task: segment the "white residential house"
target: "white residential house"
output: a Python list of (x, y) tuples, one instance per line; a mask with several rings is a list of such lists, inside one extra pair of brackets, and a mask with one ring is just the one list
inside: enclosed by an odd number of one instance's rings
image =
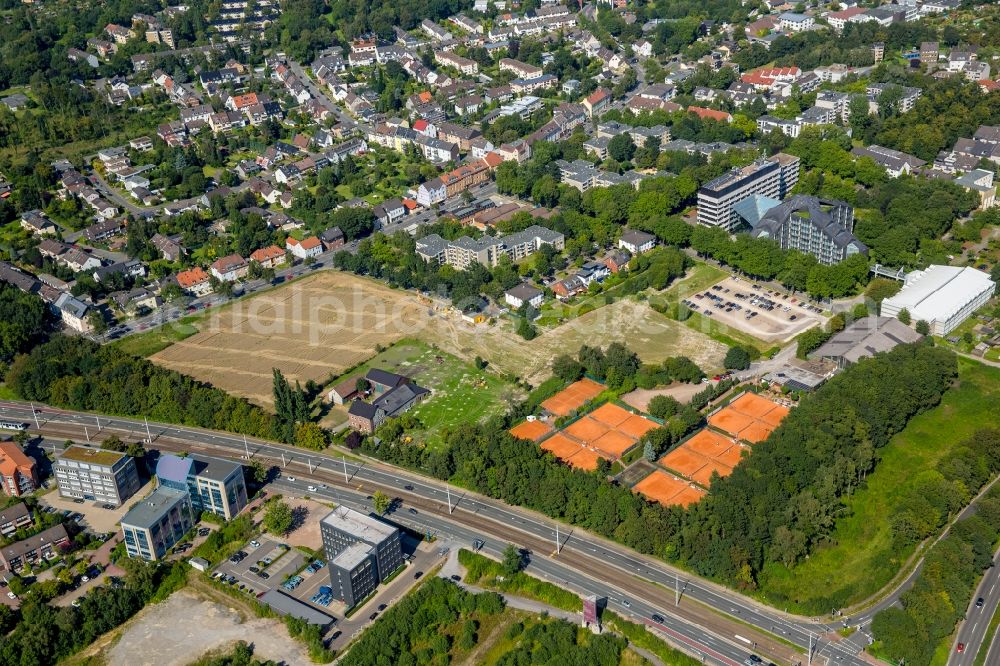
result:
[(779, 25), (782, 30), (793, 32), (798, 32), (811, 29), (815, 24), (814, 18), (808, 15), (790, 12), (786, 12), (779, 16)]
[(322, 242), (315, 236), (311, 236), (300, 241), (291, 237), (287, 238), (286, 243), (286, 248), (295, 257), (303, 260), (320, 255), (323, 251)]
[(544, 293), (539, 289), (526, 283), (522, 283), (506, 291), (504, 297), (506, 303), (516, 310), (527, 304), (536, 309), (542, 305), (544, 298)]

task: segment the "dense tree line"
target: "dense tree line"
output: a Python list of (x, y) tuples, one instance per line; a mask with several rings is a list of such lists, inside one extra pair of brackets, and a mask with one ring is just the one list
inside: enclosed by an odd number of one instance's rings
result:
[(193, 663), (192, 666), (278, 666), (277, 662), (269, 660), (263, 661), (253, 658), (254, 650), (253, 645), (241, 640), (227, 653), (222, 655), (205, 657)]
[(373, 666), (390, 663), (405, 666), (428, 663), (440, 663), (456, 643), (464, 651), (476, 646), (477, 637), (476, 632), (481, 619), (499, 614), (506, 607), (501, 596), (493, 592), (471, 593), (448, 581), (434, 575), (411, 593), (405, 596), (364, 633), (361, 638), (343, 658), (345, 666)]
[[(622, 654), (629, 641), (611, 632), (594, 636), (581, 633), (575, 625), (563, 620), (554, 620), (532, 624), (522, 632), (521, 624), (515, 624), (507, 631), (506, 638), (516, 640), (518, 645), (505, 654), (496, 662), (498, 666), (532, 666), (536, 664), (571, 664), (575, 665), (596, 664), (616, 664), (620, 662)], [(583, 634), (586, 638), (580, 639)]]
[[(930, 663), (938, 646), (945, 641), (949, 641), (956, 624), (963, 616), (983, 571), (992, 565), (994, 546), (1000, 534), (1000, 491), (993, 489), (977, 503), (976, 513), (956, 523), (945, 538), (931, 548), (925, 556), (922, 569), (913, 586), (900, 597), (901, 608), (895, 606), (879, 612), (872, 621), (872, 630), (879, 652), (890, 659), (917, 666), (925, 666)], [(990, 436), (994, 441), (992, 455), (996, 464), (996, 434), (994, 430)], [(935, 497), (928, 497), (928, 501), (936, 501)]]
[(225, 430), (264, 438), (279, 438), (274, 417), (248, 402), (174, 371), (157, 366), (146, 360), (122, 354), (113, 347), (103, 347), (86, 339), (56, 335), (49, 341), (16, 358), (7, 374), (7, 383), (21, 399), (44, 402), (64, 408), (128, 416), (145, 416), (152, 420)]
[(36, 296), (24, 293), (12, 285), (0, 281), (0, 377), (2, 377), (7, 364), (18, 354), (26, 351), (39, 342), (46, 328), (51, 322), (51, 314), (41, 299)]

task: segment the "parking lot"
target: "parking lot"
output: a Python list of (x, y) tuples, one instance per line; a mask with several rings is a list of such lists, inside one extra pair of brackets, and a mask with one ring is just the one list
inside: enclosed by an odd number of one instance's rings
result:
[(822, 309), (800, 297), (763, 287), (757, 284), (735, 277), (730, 277), (706, 290), (697, 293), (683, 301), (691, 310), (766, 342), (786, 342), (804, 331), (824, 321)]
[(149, 494), (153, 490), (152, 482), (148, 482), (134, 495), (125, 501), (122, 506), (106, 509), (103, 502), (87, 501), (78, 502), (70, 498), (60, 497), (57, 490), (47, 493), (39, 498), (39, 502), (43, 507), (48, 506), (59, 512), (67, 511), (84, 515), (77, 522), (94, 533), (104, 533), (117, 532), (120, 519), (137, 500)]
[(325, 561), (313, 559), (295, 548), (286, 548), (284, 543), (268, 535), (262, 535), (240, 549), (247, 555), (237, 563), (227, 559), (217, 567), (214, 575), (228, 582), (232, 577), (232, 585), (258, 597), (275, 587), (294, 598), (329, 614), (343, 615), (345, 608), (326, 590), (320, 589), (330, 585), (328, 570)]

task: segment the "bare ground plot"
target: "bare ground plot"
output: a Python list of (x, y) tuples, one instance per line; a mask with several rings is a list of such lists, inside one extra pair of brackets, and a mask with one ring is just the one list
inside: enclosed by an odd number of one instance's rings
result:
[(426, 331), (434, 335), (437, 344), (467, 358), (479, 355), (504, 372), (521, 377), (535, 384), (549, 376), (551, 360), (563, 353), (574, 355), (583, 344), (604, 346), (615, 341), (622, 342), (638, 354), (644, 362), (660, 362), (667, 357), (685, 355), (703, 367), (719, 367), (726, 350), (725, 346), (682, 324), (668, 319), (655, 311), (644, 301), (624, 299), (577, 318), (559, 327), (546, 331), (533, 340), (527, 342), (513, 332), (513, 323), (504, 321), (492, 326), (469, 324), (460, 320), (440, 317)]
[(685, 383), (678, 382), (666, 387), (651, 389), (636, 389), (622, 396), (621, 399), (627, 404), (641, 411), (648, 412), (648, 406), (653, 397), (663, 395), (672, 397), (682, 404), (688, 404), (693, 396), (706, 388), (705, 384)]
[(290, 506), (295, 522), (292, 530), (281, 540), (293, 547), (303, 546), (315, 550), (322, 550), (322, 540), (320, 530), (320, 523), (323, 518), (332, 511), (331, 507), (313, 500), (290, 497), (286, 497), (285, 501)]
[(311, 664), (303, 645), (289, 637), (283, 623), (279, 620), (255, 618), (244, 621), (236, 610), (215, 602), (206, 600), (186, 588), (175, 593), (165, 601), (143, 610), (128, 626), (117, 643), (107, 653), (108, 666), (181, 666), (195, 661), (207, 652), (222, 649), (240, 640), (251, 642), (255, 649), (255, 658), (272, 660), (291, 665), (307, 665)]
[[(730, 277), (723, 280), (716, 285), (691, 296), (689, 300), (699, 313), (711, 312), (710, 318), (717, 323), (766, 342), (785, 342), (826, 319), (821, 314), (806, 308), (797, 297), (777, 292), (769, 294), (767, 289), (762, 288), (754, 289), (751, 282)], [(750, 304), (755, 297), (767, 299), (774, 307), (770, 310), (766, 309), (764, 303)], [(750, 314), (756, 315), (747, 319)]]
[(375, 355), (377, 345), (388, 346), (419, 327), (426, 318), (425, 310), (411, 293), (391, 289), (378, 283), (341, 272), (327, 271), (221, 309), (200, 324), (200, 332), (167, 348), (150, 358), (153, 362), (190, 375), (264, 406), (272, 405), (272, 370), (279, 367), (289, 380), (322, 382)]

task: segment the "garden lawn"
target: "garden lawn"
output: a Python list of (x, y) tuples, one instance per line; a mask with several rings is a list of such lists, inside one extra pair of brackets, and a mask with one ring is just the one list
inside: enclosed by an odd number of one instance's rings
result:
[(145, 332), (130, 335), (113, 342), (112, 346), (127, 354), (144, 358), (151, 356), (168, 347), (175, 342), (183, 340), (198, 332), (194, 322), (201, 317), (184, 317), (176, 322), (164, 325)]
[(914, 550), (894, 553), (889, 522), (916, 475), (936, 469), (940, 460), (977, 430), (1000, 423), (1000, 369), (959, 357), (959, 384), (947, 391), (938, 406), (916, 417), (879, 452), (881, 461), (867, 479), (867, 485), (846, 500), (847, 515), (838, 521), (832, 534), (833, 545), (816, 550), (808, 560), (790, 569), (778, 564), (769, 564), (760, 576), (760, 598), (775, 606), (802, 613), (824, 613), (858, 603), (875, 594), (891, 581)]

